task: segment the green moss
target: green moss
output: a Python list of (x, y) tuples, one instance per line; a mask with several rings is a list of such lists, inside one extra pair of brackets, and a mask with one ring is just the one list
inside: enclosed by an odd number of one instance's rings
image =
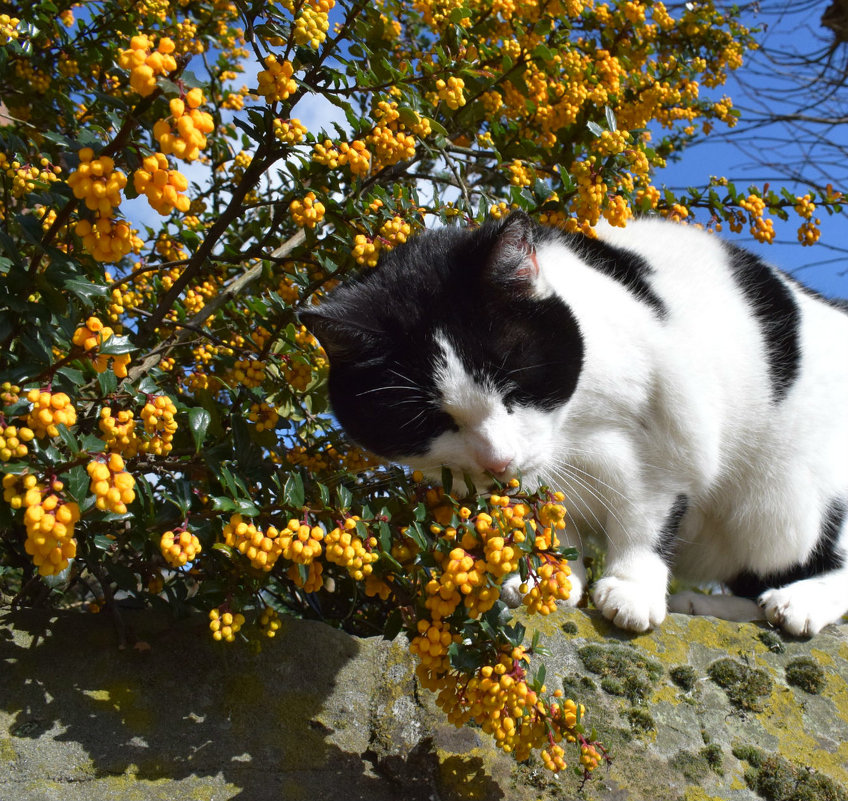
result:
[(707, 763), (711, 771), (719, 775), (724, 775), (724, 768), (723, 753), (721, 747), (716, 744), (709, 744), (700, 750), (699, 754)]
[(706, 760), (699, 754), (694, 754), (688, 751), (681, 750), (670, 759), (669, 764), (678, 771), (689, 781), (693, 783), (701, 783), (704, 778), (709, 774), (710, 769)]
[(680, 665), (670, 669), (669, 674), (673, 682), (682, 689), (688, 692), (694, 687), (697, 677), (695, 670), (691, 666), (685, 665)]
[(743, 710), (762, 711), (761, 697), (767, 695), (771, 692), (773, 684), (766, 671), (758, 668), (753, 668), (730, 658), (723, 658), (711, 664), (708, 669), (708, 675), (713, 681), (724, 689), (731, 703)]
[(786, 679), (788, 683), (812, 694), (819, 694), (825, 685), (825, 675), (823, 670), (815, 661), (808, 657), (800, 657), (787, 664), (785, 669)]
[(646, 711), (640, 708), (633, 707), (625, 712), (625, 716), (628, 720), (633, 731), (639, 733), (645, 733), (656, 730), (656, 723), (653, 717)]
[(762, 630), (757, 635), (758, 639), (771, 651), (775, 653), (782, 653), (786, 650), (783, 642), (779, 635), (772, 631), (768, 630)]
[(733, 748), (734, 755), (750, 764), (745, 773), (745, 780), (749, 787), (767, 801), (848, 801), (848, 792), (845, 787), (810, 767), (796, 766), (776, 754), (768, 754), (749, 746)]
[(594, 695), (597, 690), (597, 686), (590, 678), (581, 676), (572, 675), (568, 675), (562, 678), (562, 689), (565, 697), (577, 701), (582, 699), (589, 695)]
[(578, 654), (587, 670), (601, 676), (601, 688), (611, 694), (626, 697), (633, 702), (644, 700), (651, 693), (653, 686), (663, 674), (663, 668), (659, 663), (647, 658), (634, 649), (617, 645), (604, 646), (591, 643), (579, 649)]
[(577, 625), (572, 621), (568, 621), (561, 625), (562, 631), (567, 634), (574, 635), (578, 634), (579, 630)]

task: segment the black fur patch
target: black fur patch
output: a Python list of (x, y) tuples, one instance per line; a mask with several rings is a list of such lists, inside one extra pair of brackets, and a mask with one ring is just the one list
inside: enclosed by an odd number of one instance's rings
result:
[(761, 577), (751, 572), (743, 572), (727, 584), (734, 595), (754, 599), (769, 589), (784, 587), (794, 582), (839, 569), (844, 566), (846, 555), (838, 550), (838, 540), (848, 512), (848, 505), (840, 500), (835, 500), (829, 505), (822, 522), (821, 534), (817, 547), (805, 563), (789, 569)]
[[(584, 344), (576, 321), (568, 306), (556, 297), (537, 299), (527, 289), (530, 275), (511, 279), (505, 267), (490, 260), (507, 221), (496, 221), (471, 230), (446, 228), (428, 231), (387, 253), (376, 268), (334, 291), (319, 309), (302, 313), (301, 318), (327, 349), (330, 363), (329, 392), (334, 414), (355, 442), (388, 459), (425, 453), (434, 438), (457, 425), (442, 409), (435, 378), (441, 355), (437, 337), (446, 337), (471, 375), (503, 394), (508, 409), (525, 405), (549, 411), (565, 403), (574, 391), (582, 365)], [(513, 235), (516, 223), (526, 225), (529, 237), (540, 231), (527, 218), (513, 220)]]
[(725, 244), (730, 255), (730, 266), (736, 281), (756, 317), (764, 343), (774, 400), (779, 401), (784, 397), (798, 376), (801, 360), (801, 350), (799, 332), (801, 322), (799, 309), (792, 292), (778, 273), (755, 255), (732, 244)]
[(667, 565), (671, 566), (674, 560), (676, 540), (681, 523), (689, 507), (689, 498), (684, 494), (678, 495), (667, 516), (659, 535), (659, 539), (655, 546), (656, 551)]
[(637, 254), (579, 234), (564, 234), (563, 239), (571, 250), (590, 266), (624, 285), (637, 299), (651, 307), (658, 318), (666, 320), (668, 312), (662, 299), (655, 293), (648, 280), (653, 271), (647, 261)]

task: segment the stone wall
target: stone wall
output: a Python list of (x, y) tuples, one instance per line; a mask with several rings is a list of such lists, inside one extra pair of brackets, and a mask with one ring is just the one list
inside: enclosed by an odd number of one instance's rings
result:
[[(145, 612), (124, 612), (136, 645), (120, 651), (106, 615), (17, 613), (0, 617), (0, 801), (108, 801), (198, 799), (205, 801), (456, 801), (460, 799), (548, 801), (578, 797), (579, 780), (567, 772), (555, 778), (537, 764), (517, 765), (474, 728), (455, 729), (444, 721), (429, 693), (417, 687), (404, 641), (360, 640), (315, 622), (291, 620), (257, 654), (249, 646), (214, 644), (202, 619), (173, 623)], [(587, 704), (590, 722), (613, 753), (612, 766), (598, 770), (581, 797), (614, 801), (786, 798), (848, 801), (848, 625), (831, 626), (810, 642), (784, 639), (765, 626), (672, 615), (658, 632), (633, 637), (614, 631), (596, 614), (573, 610), (536, 620), (552, 653), (547, 659), (549, 687), (564, 679), (567, 692)]]

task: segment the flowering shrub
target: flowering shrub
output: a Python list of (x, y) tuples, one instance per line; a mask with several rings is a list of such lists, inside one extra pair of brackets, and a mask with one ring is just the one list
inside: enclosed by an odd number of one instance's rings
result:
[[(536, 753), (552, 772), (563, 770), (571, 742), (578, 772), (593, 770), (605, 754), (583, 722), (583, 706), (546, 683), (540, 642), (528, 643), (499, 596), (504, 576), (518, 571), (526, 610), (545, 615), (570, 592), (568, 558), (556, 535), (565, 524), (564, 499), (545, 490), (530, 496), (517, 485), (463, 500), (359, 452), (335, 427), (325, 402), (326, 355), (295, 314), (434, 220), (472, 223), (520, 207), (546, 222), (589, 235), (601, 217), (621, 226), (637, 211), (690, 219), (772, 240), (775, 219), (796, 219), (802, 245), (818, 240), (817, 212), (837, 210), (841, 197), (833, 187), (799, 196), (762, 187), (739, 190), (719, 178), (681, 197), (653, 184), (653, 171), (700, 133), (735, 124), (732, 102), (714, 92), (754, 44), (749, 32), (707, 0), (669, 11), (660, 0), (470, 0), (292, 1), (246, 5), (222, 0), (61, 3), (9, 2), (0, 20), (0, 272), (0, 460), (5, 498), (0, 507), (0, 586), (14, 604), (77, 600), (94, 612), (123, 592), (148, 605), (202, 610), (217, 641), (273, 637), (284, 614), (317, 617), (360, 634), (407, 634), (421, 681), (457, 726), (473, 720), (519, 760)], [(314, 122), (315, 107), (333, 111), (335, 124)]]

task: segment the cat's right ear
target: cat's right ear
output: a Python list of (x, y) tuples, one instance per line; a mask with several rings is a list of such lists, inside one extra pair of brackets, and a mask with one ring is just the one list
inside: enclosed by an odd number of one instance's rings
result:
[(498, 283), (522, 286), (529, 294), (534, 292), (536, 280), (539, 275), (539, 267), (536, 256), (534, 224), (528, 215), (520, 211), (515, 211), (501, 222), (495, 230), (495, 239), (487, 259), (487, 271)]
[(318, 308), (300, 311), (297, 317), (318, 340), (326, 352), (331, 363), (343, 361), (362, 356), (367, 351), (374, 337), (374, 333), (349, 320), (339, 316), (330, 309)]

